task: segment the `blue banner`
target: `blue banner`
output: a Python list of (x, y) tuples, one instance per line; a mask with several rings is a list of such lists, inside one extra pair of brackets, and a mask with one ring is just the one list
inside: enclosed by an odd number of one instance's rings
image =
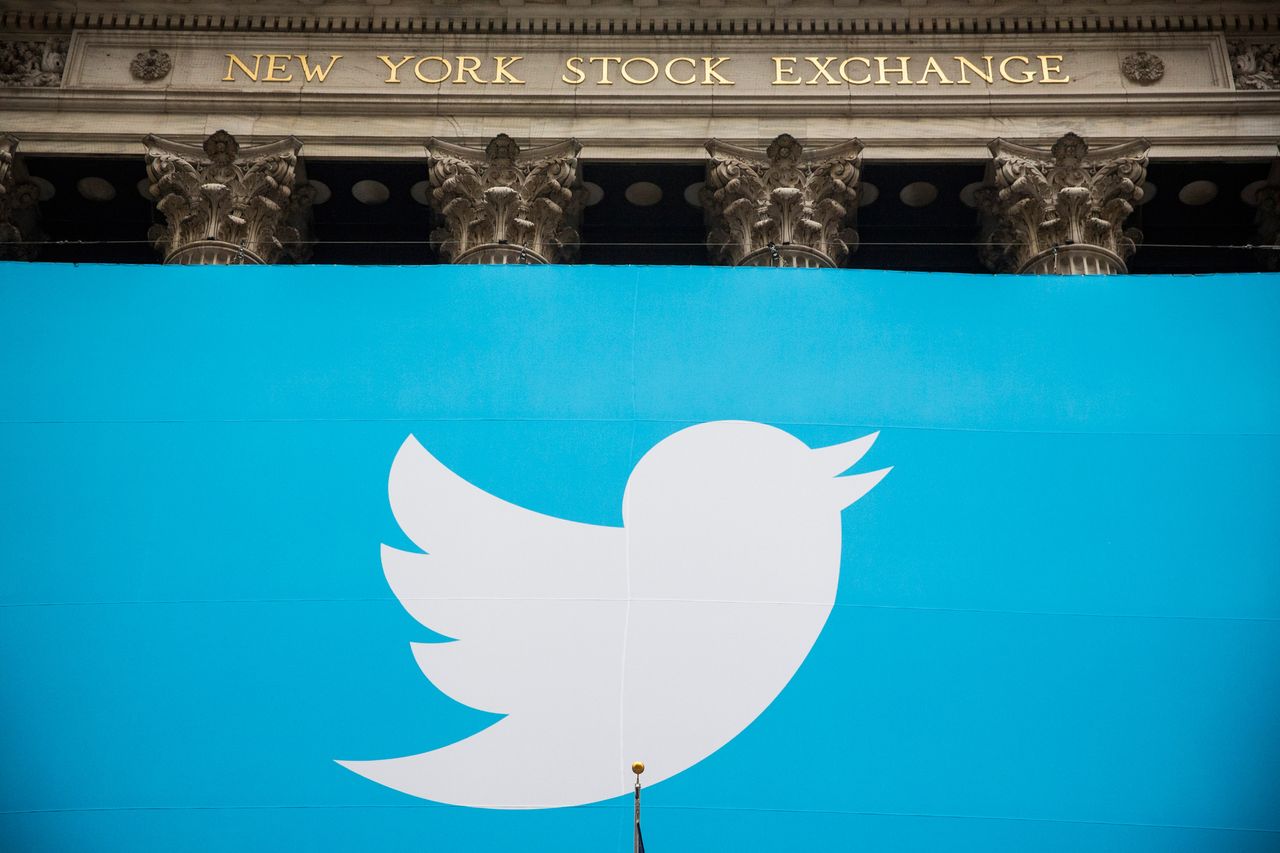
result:
[(184, 268), (0, 264), (0, 740), (0, 848), (27, 851), (629, 851), (632, 843), (631, 762), (644, 761), (644, 846), (663, 851), (1274, 851), (1280, 838), (1280, 275), (1074, 278), (658, 267)]

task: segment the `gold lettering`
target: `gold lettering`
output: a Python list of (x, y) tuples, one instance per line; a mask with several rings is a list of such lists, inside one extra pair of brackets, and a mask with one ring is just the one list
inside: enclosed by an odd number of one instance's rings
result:
[[(440, 56), (428, 56), (420, 59), (414, 64), (414, 74), (420, 81), (430, 84), (439, 84), (448, 80), (452, 73), (452, 64), (446, 59)], [(421, 71), (423, 64), (430, 61), (439, 62), (442, 66), (444, 71), (443, 75), (437, 78), (428, 78)]]
[(398, 84), (402, 82), (397, 76), (398, 70), (401, 66), (413, 59), (413, 55), (406, 55), (397, 63), (392, 63), (389, 55), (379, 55), (377, 58), (384, 62), (389, 69), (389, 77), (383, 82), (390, 84)]
[(476, 56), (461, 55), (456, 57), (457, 64), (456, 75), (452, 82), (455, 84), (463, 84), (467, 82), (464, 78), (464, 74), (469, 75), (473, 82), (482, 84), (487, 81), (480, 79), (477, 73), (481, 65), (481, 59)]
[[(899, 67), (892, 72), (901, 75), (897, 85), (914, 85), (909, 74), (908, 63), (911, 58), (910, 56), (897, 56)], [(874, 57), (879, 69), (879, 78), (875, 81), (875, 85), (890, 85), (890, 81), (886, 77), (886, 61), (890, 58), (883, 56)]]
[(775, 78), (772, 85), (800, 85), (804, 81), (798, 76), (794, 79), (783, 79), (783, 74), (795, 74), (794, 65), (798, 58), (795, 57), (772, 57), (775, 67)]
[(525, 81), (517, 78), (508, 71), (508, 67), (518, 61), (522, 60), (523, 56), (494, 56), (497, 66), (495, 72), (494, 84), (511, 84), (524, 85)]
[(947, 77), (940, 67), (936, 59), (932, 55), (927, 58), (926, 68), (916, 84), (928, 85), (928, 75), (935, 74), (938, 76), (940, 85), (951, 85), (955, 82)]
[[(664, 73), (667, 79), (678, 85), (691, 85), (697, 82), (696, 75), (696, 70), (697, 62), (693, 58), (687, 57), (677, 57), (670, 60), (666, 65), (664, 69)], [(678, 79), (674, 76), (673, 67), (676, 63), (688, 63), (691, 67), (691, 76), (687, 79)]]
[(314, 68), (309, 65), (307, 54), (303, 54), (296, 57), (300, 62), (305, 78), (309, 82), (317, 78), (321, 83), (325, 82), (327, 76), (332, 70), (337, 60), (343, 57), (340, 54), (336, 55), (331, 54), (328, 66), (322, 69), (318, 63)]
[(702, 57), (704, 68), (704, 77), (701, 85), (736, 85), (733, 81), (728, 80), (715, 70), (717, 66), (725, 62), (729, 61), (730, 57)]
[(275, 75), (282, 74), (287, 70), (285, 64), (293, 55), (267, 54), (268, 64), (267, 73), (262, 82), (292, 82), (292, 74), (290, 73), (283, 77)]
[[(1043, 84), (1065, 84), (1070, 82), (1070, 76), (1066, 75), (1056, 79), (1051, 79), (1049, 74), (1062, 74), (1060, 64), (1064, 58), (1062, 55), (1040, 55), (1037, 57), (1040, 61), (1042, 70), (1042, 76), (1040, 82)], [(1052, 59), (1058, 62), (1050, 66), (1048, 61)]]
[(566, 58), (565, 65), (567, 71), (576, 75), (578, 79), (571, 79), (566, 75), (562, 75), (561, 80), (567, 84), (576, 86), (581, 84), (585, 81), (586, 76), (581, 67), (584, 60), (583, 57), (577, 56)]
[[(841, 62), (839, 69), (839, 73), (842, 79), (851, 84), (856, 85), (863, 85), (871, 82), (871, 76), (870, 71), (871, 61), (864, 57), (853, 56), (848, 58)], [(847, 73), (847, 66), (854, 62), (860, 62), (869, 70), (865, 77), (858, 79), (851, 79)]]
[(1009, 82), (1017, 84), (1024, 84), (1033, 82), (1035, 78), (1035, 72), (1028, 69), (1021, 72), (1025, 77), (1018, 79), (1011, 76), (1007, 68), (1010, 62), (1017, 61), (1030, 66), (1030, 61), (1027, 57), (1021, 56), (1010, 56), (1002, 60), (999, 66), (999, 70), (1001, 77)]
[(980, 58), (985, 61), (986, 67), (985, 74), (981, 69), (968, 59), (962, 56), (957, 56), (953, 57), (960, 65), (960, 84), (970, 85), (971, 81), (967, 77), (966, 69), (972, 71), (979, 77), (989, 84), (994, 83), (993, 56), (989, 55), (985, 55)]
[(588, 58), (589, 63), (601, 62), (602, 67), (600, 79), (597, 81), (599, 85), (613, 85), (613, 81), (609, 77), (609, 61), (621, 63), (622, 59), (620, 56), (593, 56)]
[(238, 56), (232, 53), (227, 53), (228, 63), (226, 76), (221, 80), (225, 82), (234, 82), (233, 73), (233, 67), (239, 67), (244, 74), (252, 80), (257, 82), (262, 54), (254, 54), (255, 64), (251, 72), (247, 66)]
[[(659, 75), (659, 69), (657, 63), (652, 59), (645, 57), (631, 57), (621, 64), (620, 69), (621, 74), (624, 80), (634, 85), (646, 85), (653, 82)], [(631, 77), (628, 72), (628, 67), (632, 62), (637, 62), (648, 65), (652, 73), (648, 78), (643, 80)]]
[(839, 85), (839, 81), (830, 74), (827, 68), (838, 57), (824, 57), (820, 62), (818, 57), (804, 57), (806, 61), (813, 65), (816, 71), (814, 77), (806, 82), (806, 85), (816, 85), (820, 78), (825, 79), (828, 84), (833, 85)]

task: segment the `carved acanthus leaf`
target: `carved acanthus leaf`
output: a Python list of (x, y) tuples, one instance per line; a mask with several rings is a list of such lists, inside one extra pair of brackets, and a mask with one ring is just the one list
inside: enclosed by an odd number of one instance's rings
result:
[(33, 87), (47, 87), (60, 85), (66, 60), (68, 45), (68, 39), (55, 37), (40, 41), (0, 41), (0, 86)]
[(705, 145), (710, 155), (702, 198), (709, 229), (708, 244), (716, 261), (729, 264), (824, 266), (838, 266), (858, 243), (853, 227), (858, 201), (862, 144), (856, 139), (828, 148), (807, 152), (794, 137), (782, 133), (762, 152), (712, 140)]
[[(199, 147), (149, 136), (145, 139), (150, 190), (166, 223), (153, 228), (151, 236), (168, 263), (273, 263), (304, 238), (297, 231), (297, 223), (306, 219), (290, 212), (301, 143), (293, 137), (258, 146), (241, 148), (235, 138), (224, 131), (216, 131)], [(213, 253), (199, 248), (212, 246), (222, 247)]]
[(579, 143), (574, 139), (523, 152), (508, 135), (499, 134), (482, 150), (431, 139), (427, 144), (432, 206), (442, 221), (430, 236), (439, 243), (441, 257), (451, 263), (496, 261), (501, 254), (504, 262), (548, 263), (569, 261), (575, 254), (579, 239), (577, 227), (584, 199), (578, 168)]
[(18, 141), (15, 137), (0, 133), (0, 259), (17, 260), (32, 260), (36, 254), (36, 242), (44, 237), (38, 227), (38, 212), (39, 188), (28, 177), (22, 161), (17, 152)]
[(1125, 229), (1123, 223), (1143, 196), (1142, 186), (1146, 175), (1148, 142), (1139, 140), (1091, 151), (1084, 139), (1068, 132), (1047, 151), (997, 139), (990, 145), (994, 158), (989, 170), (988, 185), (978, 196), (980, 206), (991, 222), (982, 258), (994, 270), (1026, 272), (1041, 254), (1075, 246), (1086, 246), (1102, 250), (1120, 272), (1124, 261), (1134, 253), (1141, 234), (1135, 229)]
[(1280, 89), (1280, 42), (1252, 42), (1240, 40), (1229, 40), (1228, 49), (1236, 90), (1269, 90)]

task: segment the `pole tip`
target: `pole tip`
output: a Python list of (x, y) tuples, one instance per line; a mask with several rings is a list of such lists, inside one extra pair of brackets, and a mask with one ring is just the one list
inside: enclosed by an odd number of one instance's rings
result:
[(644, 772), (645, 766), (642, 762), (637, 761), (632, 764), (631, 768), (634, 774), (638, 776)]

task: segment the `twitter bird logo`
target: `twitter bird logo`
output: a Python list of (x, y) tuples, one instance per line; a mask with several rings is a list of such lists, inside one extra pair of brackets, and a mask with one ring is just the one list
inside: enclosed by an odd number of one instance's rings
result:
[(410, 644), (421, 670), (441, 691), (469, 706), (506, 716), (469, 738), (422, 754), (379, 760), (338, 762), (370, 780), (420, 798), (463, 806), (494, 808), (547, 808), (586, 804), (630, 792), (629, 761), (643, 757), (651, 783), (672, 777), (706, 758), (744, 730), (781, 692), (806, 657), (827, 621), (836, 596), (841, 554), (841, 512), (880, 482), (890, 469), (842, 476), (869, 450), (879, 433), (815, 450), (783, 430), (753, 422), (717, 421), (686, 428), (657, 443), (636, 465), (624, 490), (622, 528), (578, 523), (529, 511), (482, 491), (449, 470), (410, 435), (394, 459), (389, 480), (390, 503), (398, 523), (423, 554), (382, 547), (383, 568), (393, 592), (415, 619), (454, 641)]

